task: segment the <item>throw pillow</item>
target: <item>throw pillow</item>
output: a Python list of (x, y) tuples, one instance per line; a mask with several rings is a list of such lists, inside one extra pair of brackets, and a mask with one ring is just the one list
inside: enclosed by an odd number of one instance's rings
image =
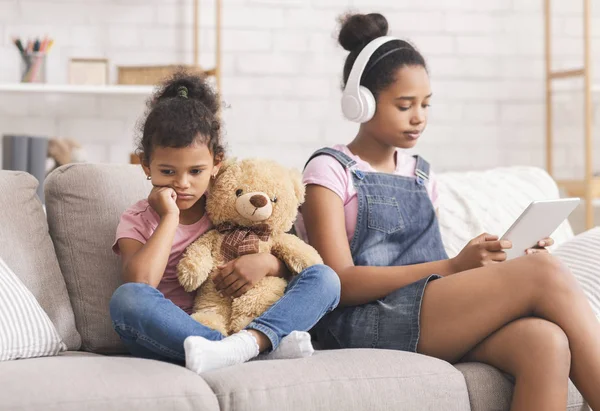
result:
[(0, 361), (56, 355), (60, 352), (66, 350), (66, 346), (62, 341), (57, 331), (48, 316), (40, 306), (35, 298), (4, 261), (0, 257)]
[(596, 227), (584, 233), (578, 235), (558, 247), (552, 254), (561, 259), (571, 270), (579, 282), (587, 296), (597, 316), (600, 316), (600, 227)]

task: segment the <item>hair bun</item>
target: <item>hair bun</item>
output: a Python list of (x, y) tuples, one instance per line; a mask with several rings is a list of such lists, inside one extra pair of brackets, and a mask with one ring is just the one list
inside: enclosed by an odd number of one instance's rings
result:
[(339, 33), (338, 40), (341, 46), (346, 50), (351, 52), (362, 48), (371, 41), (377, 38), (388, 34), (388, 23), (385, 17), (378, 13), (371, 13), (369, 14), (348, 14), (341, 17), (340, 20), (342, 26)]
[(184, 98), (201, 102), (212, 114), (216, 114), (219, 109), (219, 95), (206, 80), (205, 75), (196, 71), (183, 68), (178, 68), (171, 76), (163, 80), (155, 92), (153, 98), (148, 102), (151, 109), (161, 101), (172, 98)]

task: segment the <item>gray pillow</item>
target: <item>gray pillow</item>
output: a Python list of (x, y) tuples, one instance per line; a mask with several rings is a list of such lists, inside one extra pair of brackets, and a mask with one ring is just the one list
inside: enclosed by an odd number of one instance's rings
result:
[(80, 336), (75, 326), (75, 318), (63, 276), (61, 272), (53, 244), (48, 231), (48, 223), (41, 202), (37, 195), (38, 181), (28, 173), (16, 171), (0, 170), (0, 256), (33, 295), (53, 323), (69, 350), (79, 350), (81, 343)]

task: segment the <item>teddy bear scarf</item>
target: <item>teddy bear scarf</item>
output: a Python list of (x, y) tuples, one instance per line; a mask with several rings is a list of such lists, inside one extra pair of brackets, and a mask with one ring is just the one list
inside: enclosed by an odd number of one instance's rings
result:
[(215, 228), (221, 233), (225, 234), (221, 246), (221, 252), (224, 259), (228, 262), (242, 255), (255, 253), (259, 253), (259, 240), (268, 241), (271, 233), (271, 229), (268, 224), (260, 224), (249, 227), (239, 226), (232, 223), (224, 223)]

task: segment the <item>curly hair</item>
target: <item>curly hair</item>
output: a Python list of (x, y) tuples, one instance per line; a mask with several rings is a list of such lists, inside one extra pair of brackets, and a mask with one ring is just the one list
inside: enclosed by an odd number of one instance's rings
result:
[(158, 146), (177, 148), (186, 147), (195, 142), (206, 144), (215, 159), (220, 160), (224, 157), (225, 149), (221, 140), (221, 122), (217, 115), (219, 108), (219, 96), (207, 82), (205, 77), (180, 68), (176, 71), (159, 86), (147, 102), (147, 109), (144, 118), (139, 127), (141, 136), (137, 143), (137, 152), (145, 163), (149, 163), (154, 148)]
[[(427, 69), (425, 61), (420, 52), (412, 45), (406, 41), (398, 39), (386, 43), (379, 47), (371, 57), (361, 77), (360, 84), (370, 90), (376, 98), (380, 92), (393, 83), (398, 69), (407, 66), (420, 66)], [(385, 17), (377, 12), (368, 14), (344, 14), (339, 19), (341, 27), (338, 37), (338, 41), (343, 48), (350, 52), (346, 59), (343, 70), (343, 77), (342, 88), (345, 87), (353, 65), (360, 52), (368, 43), (377, 38), (388, 35), (388, 23)], [(378, 59), (389, 52), (384, 58)]]

